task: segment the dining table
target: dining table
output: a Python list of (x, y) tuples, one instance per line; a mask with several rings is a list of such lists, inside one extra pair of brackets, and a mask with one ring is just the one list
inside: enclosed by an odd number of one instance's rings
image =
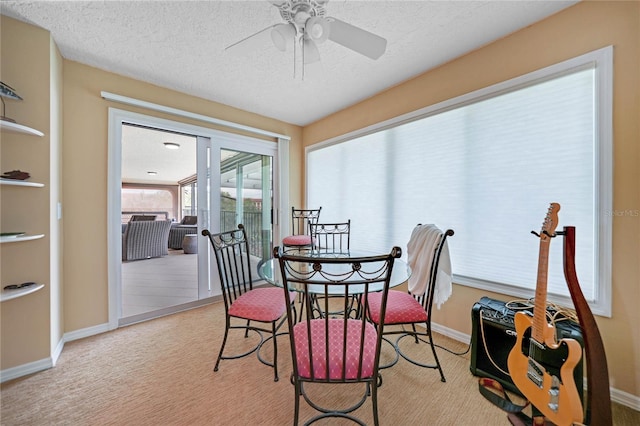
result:
[[(314, 261), (318, 259), (337, 258), (346, 258), (355, 259), (365, 257), (381, 255), (383, 253), (364, 250), (352, 250), (336, 252), (332, 251), (316, 250), (308, 250), (298, 255), (303, 259), (299, 262), (294, 262), (292, 267), (299, 268), (299, 271), (307, 271), (312, 267)], [(271, 258), (262, 262), (258, 267), (258, 275), (263, 279), (274, 286), (283, 287), (284, 285), (280, 268), (279, 259), (275, 258)], [(408, 281), (411, 275), (411, 269), (407, 262), (400, 258), (395, 258), (393, 267), (390, 279), (389, 288), (397, 287)], [(350, 264), (346, 263), (340, 263), (332, 264), (324, 263), (323, 268), (332, 268), (334, 273), (339, 274), (347, 270), (343, 268), (351, 268)], [(336, 294), (334, 295), (344, 294), (344, 285), (338, 284), (329, 288), (329, 295)], [(325, 285), (312, 285), (309, 288), (309, 293), (324, 294), (325, 290)], [(350, 286), (349, 293), (355, 295), (365, 290), (364, 286)], [(299, 284), (289, 282), (289, 290), (303, 292)], [(376, 285), (380, 287), (378, 291), (382, 290), (383, 283), (377, 283)], [(374, 287), (368, 291), (376, 291)]]

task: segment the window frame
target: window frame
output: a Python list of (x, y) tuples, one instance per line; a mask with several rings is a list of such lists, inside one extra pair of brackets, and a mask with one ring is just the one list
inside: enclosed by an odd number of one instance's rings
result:
[[(611, 274), (612, 250), (612, 218), (614, 214), (612, 207), (613, 177), (613, 134), (612, 119), (613, 97), (613, 46), (608, 46), (511, 79), (431, 105), (409, 113), (305, 147), (305, 163), (308, 164), (309, 154), (313, 151), (399, 126), (404, 124), (487, 99), (540, 82), (553, 79), (587, 67), (595, 67), (595, 90), (594, 94), (595, 116), (595, 156), (594, 173), (595, 177), (594, 224), (596, 228), (594, 244), (597, 262), (594, 273), (595, 300), (589, 302), (592, 313), (611, 318), (612, 303)], [(531, 298), (531, 290), (505, 284), (454, 275), (454, 283), (465, 286), (521, 298)], [(566, 306), (573, 305), (570, 297), (548, 294), (549, 301)], [(305, 174), (305, 194), (309, 195), (309, 176)]]

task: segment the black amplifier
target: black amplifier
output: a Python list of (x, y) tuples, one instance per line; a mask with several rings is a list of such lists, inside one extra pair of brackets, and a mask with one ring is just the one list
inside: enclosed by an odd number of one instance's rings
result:
[[(520, 394), (508, 373), (507, 358), (516, 341), (516, 334), (514, 324), (514, 318), (515, 312), (524, 310), (533, 311), (533, 307), (523, 306), (507, 306), (504, 302), (486, 297), (482, 297), (473, 307), (471, 312), (472, 320), (471, 360), (470, 370), (474, 376), (493, 378), (501, 383), (505, 389)], [(577, 340), (584, 349), (584, 344), (581, 329), (578, 323), (567, 319), (555, 323), (557, 339), (570, 338)], [(564, 361), (558, 353), (552, 351), (550, 354), (558, 358), (549, 357), (541, 361), (551, 374), (559, 375), (559, 370)], [(574, 369), (574, 380), (581, 398), (583, 397), (583, 357)], [(528, 348), (530, 329), (523, 338), (523, 347)], [(527, 352), (523, 348), (523, 354)]]

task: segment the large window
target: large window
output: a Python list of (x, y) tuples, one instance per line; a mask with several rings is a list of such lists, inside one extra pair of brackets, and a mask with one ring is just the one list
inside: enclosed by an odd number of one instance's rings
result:
[[(310, 147), (307, 153), (307, 206), (322, 206), (323, 221), (352, 219), (352, 247), (387, 251), (394, 245), (405, 247), (414, 226), (419, 223), (434, 223), (443, 229), (450, 228), (456, 232), (449, 242), (455, 282), (519, 297), (532, 297), (536, 282), (539, 240), (529, 232), (540, 230), (550, 202), (561, 204), (558, 231), (564, 226), (576, 226), (576, 266), (582, 289), (595, 314), (610, 315), (611, 179), (611, 48), (605, 48), (504, 83), (469, 94), (365, 130)], [(571, 305), (562, 267), (562, 239), (557, 238), (551, 242), (548, 287), (550, 301)]]
[(167, 188), (147, 186), (139, 186), (128, 184), (124, 184), (121, 191), (122, 222), (127, 223), (131, 215), (137, 213), (158, 215), (158, 220), (163, 220), (172, 219), (176, 217), (174, 206), (175, 204), (173, 192)]

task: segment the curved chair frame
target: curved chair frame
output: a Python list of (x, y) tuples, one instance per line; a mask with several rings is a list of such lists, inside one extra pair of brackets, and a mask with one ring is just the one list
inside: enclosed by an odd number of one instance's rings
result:
[(292, 234), (289, 236), (284, 238), (281, 245), (288, 250), (300, 251), (306, 249), (311, 249), (313, 245), (313, 241), (309, 232), (309, 225), (318, 222), (322, 207), (315, 209), (297, 209), (293, 206), (291, 218), (292, 222)]
[[(413, 364), (425, 368), (436, 369), (439, 371), (442, 382), (447, 382), (437, 354), (432, 334), (431, 321), (434, 295), (438, 269), (440, 260), (440, 256), (447, 238), (454, 235), (454, 231), (449, 229), (443, 233), (434, 253), (427, 289), (423, 295), (419, 296), (411, 295), (415, 301), (415, 305), (420, 305), (426, 314), (426, 319), (413, 322), (403, 322), (385, 323), (385, 326), (402, 326), (401, 330), (384, 328), (383, 335), (383, 340), (392, 345), (396, 353), (395, 359), (389, 363), (379, 367), (382, 369), (389, 368), (396, 364), (401, 357)], [(412, 335), (417, 345), (421, 342), (429, 344), (434, 358), (435, 364), (428, 364), (417, 361), (413, 359), (402, 351), (399, 344), (401, 340)], [(384, 336), (399, 335), (394, 342)], [(425, 331), (416, 330), (416, 324), (425, 326)], [(393, 307), (386, 306), (388, 319), (388, 311), (393, 310)], [(389, 297), (393, 296), (392, 292), (399, 292), (392, 289)], [(404, 326), (411, 326), (411, 330), (407, 330)]]
[[(278, 351), (276, 338), (278, 329), (283, 325), (286, 319), (284, 315), (286, 310), (285, 301), (279, 288), (273, 287), (254, 289), (253, 285), (249, 246), (244, 226), (240, 223), (236, 230), (213, 234), (206, 229), (202, 231), (202, 235), (208, 237), (211, 243), (216, 259), (225, 309), (225, 330), (220, 350), (213, 370), (217, 372), (222, 359), (238, 359), (249, 355), (257, 351), (257, 358), (264, 364), (274, 368), (274, 381), (279, 381), (277, 362)], [(256, 346), (243, 353), (225, 356), (223, 355), (229, 332), (235, 329), (245, 330), (243, 337), (247, 338), (249, 331), (257, 333), (259, 337), (259, 341)], [(273, 339), (273, 362), (264, 359), (260, 354), (260, 349), (267, 339)], [(264, 300), (264, 310), (269, 310), (269, 315), (251, 309), (258, 302)], [(246, 324), (232, 324), (232, 318), (246, 320)], [(251, 325), (252, 322), (271, 325), (270, 327)], [(270, 333), (266, 340), (263, 333)]]
[[(312, 250), (315, 252), (322, 253), (327, 256), (334, 255), (337, 257), (346, 256), (349, 254), (350, 244), (350, 237), (351, 225), (350, 219), (345, 222), (327, 223), (309, 223), (309, 234), (313, 243)], [(321, 316), (323, 315), (317, 297), (313, 299), (314, 305), (314, 311)], [(353, 312), (357, 312), (354, 298), (353, 303), (350, 309)], [(302, 308), (300, 314), (302, 316)]]
[(309, 234), (312, 240), (314, 250), (331, 253), (348, 253), (350, 246), (350, 238), (351, 224), (349, 219), (345, 222), (329, 223), (309, 223)]
[[(371, 397), (375, 425), (379, 424), (377, 394), (383, 380), (378, 368), (382, 338), (383, 325), (374, 325), (363, 315), (355, 318), (348, 313), (355, 294), (361, 306), (366, 306), (372, 292), (380, 292), (383, 302), (386, 302), (394, 259), (401, 257), (401, 249), (395, 246), (389, 254), (369, 257), (332, 257), (312, 258), (299, 255), (289, 254), (277, 246), (274, 250), (274, 257), (278, 258), (288, 310), (287, 318), (293, 367), (291, 381), (295, 389), (294, 425), (298, 425), (301, 397), (320, 414), (306, 421), (305, 426), (325, 418), (345, 418), (364, 426), (362, 421), (351, 414)], [(337, 409), (322, 406), (313, 401), (305, 391), (305, 383), (320, 383), (334, 385), (349, 383), (363, 383), (365, 387), (362, 397), (348, 408)], [(291, 307), (290, 287), (298, 289), (307, 306), (311, 306), (311, 299), (321, 295), (323, 311), (329, 313), (319, 318), (314, 316), (313, 310), (306, 309), (303, 321), (295, 322), (295, 313)], [(337, 287), (342, 290), (342, 297), (337, 296), (329, 290)], [(380, 317), (384, 319), (384, 303)]]

